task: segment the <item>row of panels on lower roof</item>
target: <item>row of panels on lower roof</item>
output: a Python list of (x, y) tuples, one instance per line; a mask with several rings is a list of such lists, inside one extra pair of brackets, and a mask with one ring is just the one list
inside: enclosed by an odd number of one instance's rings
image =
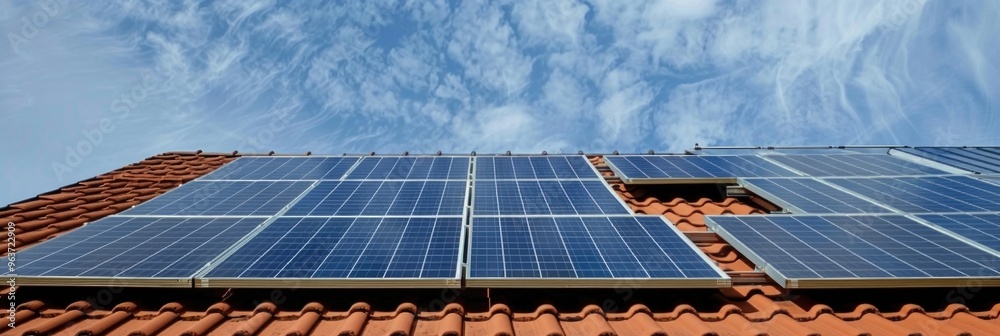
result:
[(789, 288), (905, 287), (1000, 286), (1000, 227), (1000, 213), (986, 214), (920, 215), (777, 215), (755, 216), (706, 216), (706, 224), (782, 286)]
[(729, 287), (730, 279), (675, 228), (660, 216), (564, 217), (473, 217), (471, 225), (463, 225), (463, 218), (280, 217), (272, 221), (262, 218), (109, 217), (20, 253), (16, 272), (19, 285), (41, 285), (223, 287), (270, 287), (294, 284), (298, 287), (458, 287), (464, 280), (467, 287), (598, 287), (627, 283), (650, 286), (689, 287)]
[[(732, 281), (675, 228), (659, 216), (566, 217), (475, 217), (467, 227), (461, 218), (282, 217), (270, 223), (261, 218), (112, 217), (19, 253), (18, 282), (24, 285), (267, 287), (290, 285), (294, 287), (450, 287), (514, 287), (601, 287), (621, 285), (659, 287), (728, 287)], [(982, 286), (1000, 286), (1000, 234), (1000, 213), (969, 215), (812, 215), (708, 216), (705, 223), (781, 285), (789, 288), (958, 286), (973, 282)]]

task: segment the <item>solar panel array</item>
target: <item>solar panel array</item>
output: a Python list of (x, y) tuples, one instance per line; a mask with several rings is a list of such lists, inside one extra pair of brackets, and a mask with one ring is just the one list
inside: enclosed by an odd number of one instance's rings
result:
[(766, 158), (811, 176), (818, 177), (844, 176), (848, 177), (859, 176), (898, 176), (921, 175), (941, 175), (949, 173), (934, 168), (903, 160), (884, 154), (828, 154), (826, 155), (767, 155)]
[[(732, 280), (662, 216), (635, 216), (583, 155), (513, 157), (242, 157), (203, 177), (138, 206), (32, 248), (17, 272), (31, 284), (74, 284), (107, 285), (109, 280), (123, 280), (122, 286), (274, 287), (292, 281), (307, 287), (459, 287), (464, 273), (467, 287), (602, 287), (625, 280), (666, 287), (726, 287)], [(996, 257), (1000, 256), (1000, 186), (885, 155), (859, 154), (786, 154), (780, 155), (678, 155), (606, 156), (605, 161), (625, 183), (738, 183), (797, 215), (706, 217), (712, 228), (786, 287), (885, 286), (949, 286), (971, 278), (1000, 286)]]
[(938, 177), (859, 178), (827, 179), (827, 181), (860, 195), (868, 197), (897, 210), (907, 213), (951, 213), (974, 212), (1000, 212), (1000, 186), (984, 182), (980, 180), (964, 176), (941, 176)]
[(729, 182), (741, 177), (793, 177), (799, 175), (755, 155), (707, 156), (685, 155), (646, 155), (642, 156), (608, 156), (604, 158), (606, 162), (622, 180), (629, 184), (693, 183)]
[(311, 182), (270, 181), (192, 181), (123, 213), (123, 215), (186, 216), (273, 216), (292, 203), (301, 193), (310, 187)]
[(461, 216), (464, 210), (467, 185), (465, 181), (383, 181), (368, 180), (364, 181), (321, 181), (287, 212), (285, 216), (457, 216)]
[(901, 287), (924, 286), (961, 286), (973, 279), (990, 286), (1000, 285), (999, 257), (902, 215), (867, 215), (845, 216), (823, 215), (798, 215), (794, 216), (708, 216), (705, 222), (728, 242), (744, 253), (758, 266), (762, 266), (767, 274), (787, 288), (835, 287)]
[(359, 159), (355, 157), (240, 157), (215, 171), (199, 179), (202, 180), (317, 180), (340, 179)]
[(944, 229), (957, 235), (986, 247), (995, 251), (1000, 251), (1000, 213), (994, 213), (992, 214), (940, 214), (918, 215), (916, 217), (933, 225)]
[[(462, 218), (334, 217), (320, 218), (284, 217), (274, 222), (200, 279), (201, 284), (227, 287), (266, 286), (276, 279), (296, 279), (302, 283), (330, 287), (354, 285), (384, 285), (386, 280), (402, 280), (412, 286), (423, 280), (459, 278), (459, 257)], [(443, 281), (429, 281), (427, 285), (440, 286)]]
[(473, 215), (594, 215), (631, 214), (618, 197), (611, 192), (603, 181), (595, 180), (559, 181), (515, 180), (477, 180), (475, 184), (475, 193)]
[(710, 263), (702, 253), (675, 228), (658, 216), (626, 216), (622, 217), (475, 217), (472, 226), (471, 254), (467, 285), (471, 287), (505, 287), (520, 286), (543, 287), (552, 286), (571, 287), (611, 286), (624, 280), (647, 281), (654, 285), (710, 287), (726, 284), (727, 277)]
[(109, 286), (126, 285), (129, 278), (144, 278), (143, 285), (190, 287), (190, 278), (210, 261), (265, 221), (267, 218), (185, 218), (135, 217), (113, 216), (95, 222), (18, 253), (19, 263), (17, 269), (19, 283), (46, 285), (56, 284)]
[(469, 175), (470, 159), (465, 157), (365, 157), (344, 179), (387, 180), (417, 180), (434, 179), (467, 180)]
[(593, 166), (582, 156), (544, 156), (540, 157), (476, 157), (476, 180), (502, 179), (597, 179), (601, 177), (596, 175)]
[(896, 149), (905, 153), (975, 173), (988, 174), (1000, 174), (1000, 147), (917, 147), (913, 148), (902, 148)]
[(743, 186), (757, 194), (775, 202), (780, 206), (795, 213), (809, 213), (818, 214), (827, 213), (834, 214), (839, 213), (843, 214), (862, 213), (885, 213), (891, 211), (886, 208), (833, 187), (820, 180), (809, 178), (776, 178), (772, 179), (756, 178), (748, 178), (740, 181)]

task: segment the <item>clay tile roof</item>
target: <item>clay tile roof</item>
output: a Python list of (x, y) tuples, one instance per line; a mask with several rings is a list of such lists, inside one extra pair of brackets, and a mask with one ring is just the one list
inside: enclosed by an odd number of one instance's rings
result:
[[(695, 243), (707, 256), (732, 276), (750, 281), (726, 289), (682, 290), (629, 287), (608, 289), (380, 290), (239, 289), (228, 290), (65, 287), (17, 288), (16, 329), (0, 325), (1, 335), (603, 335), (997, 335), (1000, 325), (1000, 289), (971, 287), (962, 289), (814, 290), (788, 293), (763, 277), (747, 259), (723, 240)], [(139, 204), (183, 183), (213, 171), (235, 157), (227, 154), (165, 153), (56, 191), (0, 209), (2, 219), (17, 221), (21, 248)], [(666, 188), (626, 186), (617, 181), (600, 156), (589, 157), (615, 191), (635, 212), (662, 215), (687, 234), (707, 234), (703, 215), (762, 214), (767, 212), (761, 204), (717, 194), (717, 190), (687, 186)]]

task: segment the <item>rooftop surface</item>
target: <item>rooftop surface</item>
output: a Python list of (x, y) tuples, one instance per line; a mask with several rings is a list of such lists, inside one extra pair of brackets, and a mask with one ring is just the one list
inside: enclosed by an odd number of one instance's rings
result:
[[(951, 288), (798, 290), (789, 292), (770, 282), (745, 257), (723, 241), (706, 234), (705, 215), (763, 214), (774, 207), (763, 199), (725, 197), (725, 191), (711, 185), (627, 186), (615, 178), (600, 155), (588, 156), (614, 190), (635, 213), (662, 215), (696, 242), (697, 246), (735, 280), (732, 289), (652, 289), (625, 283), (608, 289), (563, 289), (323, 290), (296, 288), (262, 289), (171, 289), (104, 287), (16, 287), (16, 328), (0, 327), (2, 335), (470, 335), (995, 335), (1000, 328), (1000, 290), (970, 283), (967, 287)], [(0, 209), (0, 221), (17, 223), (16, 235), (19, 251), (90, 222), (125, 210), (217, 169), (239, 155), (200, 153), (165, 153), (122, 168)]]

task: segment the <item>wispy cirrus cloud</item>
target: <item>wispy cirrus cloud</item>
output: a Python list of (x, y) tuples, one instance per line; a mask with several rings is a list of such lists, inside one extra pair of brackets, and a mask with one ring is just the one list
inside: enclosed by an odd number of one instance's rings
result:
[[(162, 151), (189, 149), (333, 153), (349, 152), (518, 151), (676, 151), (695, 144), (847, 144), (874, 143), (941, 144), (996, 143), (998, 85), (996, 19), (1000, 5), (989, 2), (953, 2), (920, 0), (813, 2), (704, 0), (614, 1), (601, 0), (505, 1), (351, 1), (339, 3), (286, 3), (275, 1), (109, 1), (81, 2), (44, 1), (0, 3), (0, 28), (9, 42), (0, 51), (0, 127), (9, 140), (2, 149), (4, 176), (18, 176), (0, 183), (0, 202), (8, 202), (112, 169)], [(42, 25), (30, 23), (42, 3), (63, 6)], [(11, 43), (11, 36), (23, 36), (24, 18), (38, 31), (22, 43)], [(112, 120), (113, 131), (101, 133), (101, 142), (92, 140), (104, 119)], [(141, 99), (130, 99), (137, 87), (146, 91)], [(160, 80), (145, 90), (144, 76)], [(70, 168), (60, 173), (53, 168), (59, 164)]]

